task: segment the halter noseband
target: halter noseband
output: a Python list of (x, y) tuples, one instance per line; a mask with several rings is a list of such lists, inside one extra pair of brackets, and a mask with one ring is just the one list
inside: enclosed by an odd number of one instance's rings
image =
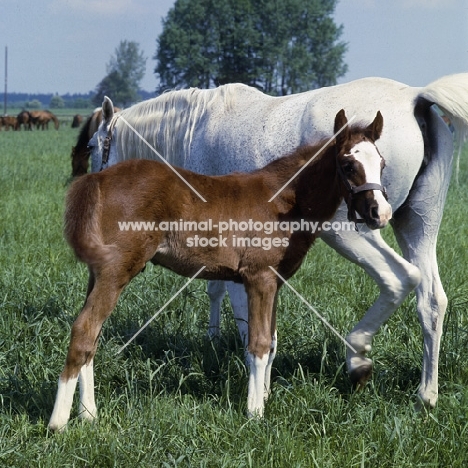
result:
[(352, 186), (346, 176), (338, 160), (338, 153), (336, 156), (337, 171), (348, 193), (347, 197), (345, 199), (347, 205), (348, 211), (347, 217), (349, 222), (353, 222), (357, 225), (359, 223), (365, 223), (365, 219), (359, 219), (357, 218), (355, 209), (353, 207), (354, 196), (358, 193), (369, 190), (377, 190), (381, 191), (385, 199), (388, 200), (387, 193), (385, 187), (379, 184), (375, 183), (366, 183), (359, 186)]

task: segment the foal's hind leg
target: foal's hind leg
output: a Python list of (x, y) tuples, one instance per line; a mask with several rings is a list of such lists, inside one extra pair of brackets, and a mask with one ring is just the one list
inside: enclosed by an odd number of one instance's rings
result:
[[(94, 388), (94, 358), (91, 358), (87, 364), (83, 365), (80, 371), (78, 379), (79, 382), (80, 396), (79, 417), (83, 419), (91, 421), (95, 419), (97, 415), (97, 409), (95, 401)], [(90, 269), (87, 293), (87, 298), (94, 287), (95, 281), (93, 272)]]
[[(114, 308), (122, 290), (131, 279), (131, 275), (123, 269), (120, 270), (121, 274), (116, 274), (113, 270), (118, 268), (114, 265), (109, 265), (97, 274), (95, 282), (86, 300), (84, 307), (72, 326), (70, 343), (65, 365), (59, 379), (57, 395), (49, 426), (50, 430), (60, 430), (65, 426), (69, 419), (78, 376), (81, 371), (81, 381), (83, 385), (82, 396), (92, 391), (93, 382), (90, 376), (93, 370), (93, 358), (97, 348), (99, 335), (103, 324)], [(94, 401), (94, 396), (86, 398), (86, 395), (82, 400), (81, 410), (85, 409), (89, 414), (88, 418), (94, 417), (96, 412)], [(90, 286), (94, 278), (90, 277)], [(90, 408), (83, 408), (87, 403)]]

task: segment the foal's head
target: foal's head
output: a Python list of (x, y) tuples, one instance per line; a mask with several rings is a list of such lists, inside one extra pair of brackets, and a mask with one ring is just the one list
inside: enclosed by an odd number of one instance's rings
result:
[[(379, 229), (384, 227), (392, 217), (392, 209), (387, 200), (385, 190), (381, 184), (381, 176), (385, 161), (375, 145), (375, 141), (379, 139), (383, 128), (383, 119), (379, 110), (374, 120), (367, 128), (350, 128), (347, 124), (347, 120), (344, 110), (340, 110), (335, 119), (335, 133), (340, 132), (336, 137), (337, 166), (344, 188), (344, 197), (348, 206), (348, 219), (357, 222), (364, 222), (372, 229)], [(362, 221), (356, 219), (356, 212), (362, 217)]]

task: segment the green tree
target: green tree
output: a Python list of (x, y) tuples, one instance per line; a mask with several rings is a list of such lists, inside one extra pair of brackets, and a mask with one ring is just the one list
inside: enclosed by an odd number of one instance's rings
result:
[(93, 99), (93, 103), (97, 105), (101, 105), (104, 95), (111, 97), (115, 104), (122, 106), (126, 106), (138, 100), (138, 89), (145, 72), (146, 60), (143, 53), (139, 49), (139, 44), (131, 41), (121, 41), (119, 46), (115, 51), (115, 55), (111, 57), (110, 61), (107, 66), (107, 74), (99, 84), (96, 89), (96, 94)]
[(163, 31), (157, 41), (158, 47), (154, 58), (158, 61), (155, 72), (159, 79), (159, 91), (180, 86), (196, 86), (205, 88), (230, 82), (240, 82), (257, 87), (270, 94), (283, 95), (335, 84), (338, 78), (346, 73), (347, 67), (343, 60), (347, 48), (345, 43), (339, 41), (343, 28), (335, 24), (332, 17), (338, 0), (177, 0), (163, 22)]
[(64, 108), (65, 106), (65, 102), (62, 97), (57, 94), (51, 98), (49, 105), (50, 108)]
[(42, 108), (42, 104), (39, 100), (35, 99), (34, 99), (30, 101), (26, 101), (25, 106), (25, 108), (30, 109), (40, 109)]

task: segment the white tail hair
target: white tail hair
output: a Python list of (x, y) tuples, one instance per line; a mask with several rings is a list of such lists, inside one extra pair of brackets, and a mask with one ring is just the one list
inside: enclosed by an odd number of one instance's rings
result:
[(447, 75), (431, 83), (421, 90), (419, 96), (427, 100), (436, 104), (447, 116), (453, 124), (455, 131), (455, 136), (457, 144), (456, 178), (458, 182), (459, 166), (459, 162), (463, 145), (468, 135), (468, 73), (461, 73), (459, 74)]

